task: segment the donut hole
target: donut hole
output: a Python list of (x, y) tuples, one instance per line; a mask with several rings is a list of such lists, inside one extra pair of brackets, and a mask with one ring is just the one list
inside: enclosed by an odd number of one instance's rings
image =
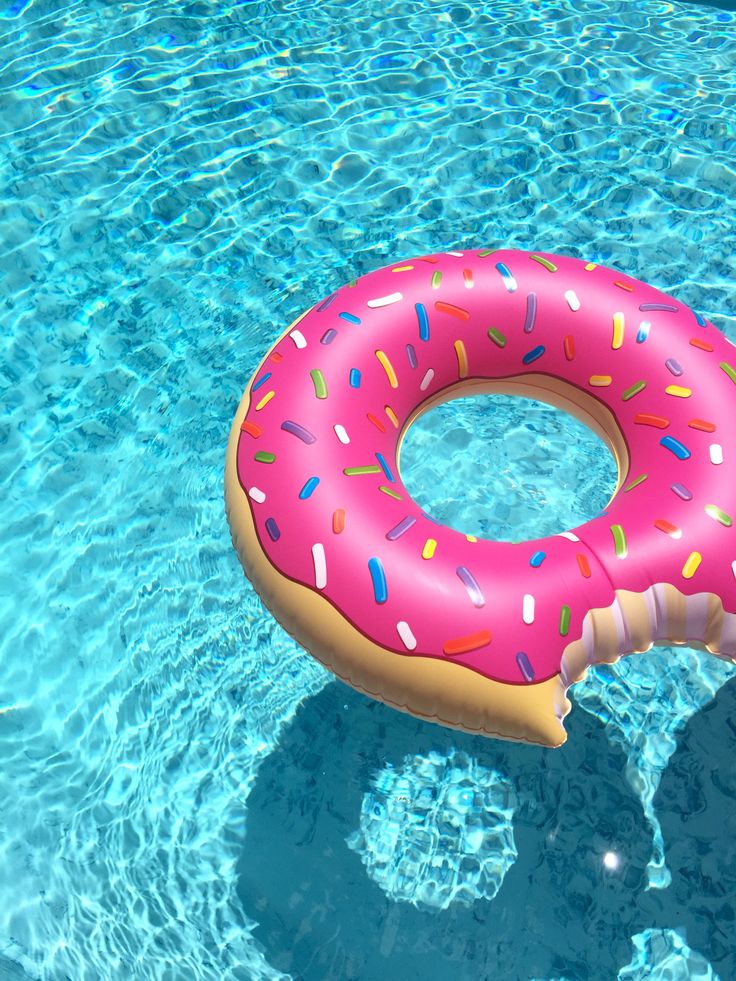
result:
[(602, 513), (617, 486), (618, 466), (610, 449), (592, 429), (568, 413), (536, 399), (504, 394), (484, 394), (456, 398), (423, 412), (406, 430), (400, 449), (401, 480), (416, 503), (433, 519), (460, 532), (488, 539), (513, 542), (543, 537), (573, 528)]

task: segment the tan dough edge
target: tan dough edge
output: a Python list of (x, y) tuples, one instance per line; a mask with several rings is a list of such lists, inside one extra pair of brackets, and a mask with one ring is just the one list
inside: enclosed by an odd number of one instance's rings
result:
[(396, 654), (373, 643), (341, 616), (328, 600), (311, 589), (283, 577), (264, 555), (256, 534), (249, 505), (237, 477), (236, 454), (241, 425), (250, 402), (247, 390), (236, 413), (227, 447), (225, 474), (225, 502), (233, 543), (242, 564), (262, 601), (286, 630), (321, 663), (350, 686), (393, 707), (423, 719), (471, 733), (552, 747), (562, 746), (567, 737), (561, 721), (571, 708), (559, 675), (538, 684), (509, 685), (486, 678), (463, 666), (421, 656)]

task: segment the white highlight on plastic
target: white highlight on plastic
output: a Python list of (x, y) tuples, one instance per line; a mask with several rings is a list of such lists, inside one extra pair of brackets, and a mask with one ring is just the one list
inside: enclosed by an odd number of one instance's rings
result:
[(326, 558), (323, 544), (319, 543), (315, 543), (312, 547), (312, 553), (315, 577), (315, 586), (319, 589), (323, 589), (326, 585), (327, 581)]
[(575, 542), (580, 542), (579, 538), (573, 533), (569, 531), (565, 531), (558, 534), (557, 537), (562, 537), (570, 541)]
[(425, 374), (420, 385), (420, 390), (425, 391), (428, 387), (434, 377), (434, 370), (430, 368)]
[(403, 300), (403, 294), (399, 292), (397, 292), (381, 297), (372, 299), (366, 302), (369, 308), (376, 308), (386, 306), (397, 302)]
[(723, 463), (723, 452), (721, 444), (710, 444), (709, 449), (711, 463), (718, 465)]
[(403, 621), (399, 621), (396, 626), (399, 636), (405, 647), (409, 650), (414, 650), (418, 644), (412, 631), (407, 622)]
[(735, 579), (736, 577), (736, 560), (734, 561), (733, 561), (731, 566), (734, 577)]
[(350, 439), (343, 425), (339, 424), (335, 424), (333, 428), (340, 442), (344, 444), (350, 444)]
[(535, 600), (533, 595), (524, 593), (522, 615), (524, 623), (531, 624), (534, 622), (535, 610)]
[(255, 486), (251, 487), (248, 493), (251, 498), (258, 503), (262, 503), (266, 500), (266, 496), (264, 492)]
[(603, 857), (603, 865), (607, 870), (614, 871), (618, 869), (620, 865), (620, 857), (614, 852), (608, 851)]
[(574, 290), (569, 290), (565, 292), (564, 297), (572, 311), (576, 311), (580, 309), (581, 304)]
[(300, 330), (295, 329), (289, 334), (294, 343), (297, 349), (302, 349), (307, 346), (307, 342), (304, 336)]

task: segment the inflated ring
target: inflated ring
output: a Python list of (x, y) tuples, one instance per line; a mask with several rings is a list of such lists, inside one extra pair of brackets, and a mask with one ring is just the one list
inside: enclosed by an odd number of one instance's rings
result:
[[(549, 254), (485, 250), (427, 255), (379, 269), (332, 293), (293, 323), (267, 354), (246, 390), (235, 418), (227, 451), (226, 504), (235, 546), (248, 576), (272, 613), (305, 648), (351, 686), (411, 714), (469, 731), (554, 746), (565, 741), (566, 688), (590, 666), (662, 643), (688, 643), (732, 659), (736, 653), (736, 373), (732, 343), (697, 313), (635, 278), (589, 262)], [(618, 486), (604, 513), (571, 531), (521, 544), (481, 540), (437, 524), (418, 507), (402, 484), (398, 463), (401, 440), (416, 416), (445, 400), (482, 392), (523, 394), (566, 409), (606, 440), (618, 464)]]

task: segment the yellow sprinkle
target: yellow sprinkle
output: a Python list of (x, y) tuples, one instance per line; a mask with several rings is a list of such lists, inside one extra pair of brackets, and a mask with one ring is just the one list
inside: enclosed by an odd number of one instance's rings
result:
[(675, 385), (666, 386), (665, 392), (670, 395), (682, 398), (689, 398), (692, 394), (691, 389)]
[(689, 556), (684, 565), (682, 571), (682, 576), (686, 579), (691, 579), (697, 570), (702, 560), (702, 556), (698, 551), (693, 551)]
[(613, 314), (613, 329), (612, 348), (615, 350), (621, 348), (624, 336), (624, 314), (621, 312), (617, 312)]
[(468, 534), (466, 537), (467, 541), (472, 543), (476, 543), (478, 540), (476, 536)]
[(412, 270), (415, 267), (412, 265), (404, 265), (402, 266), (394, 267), (391, 271), (395, 273)]
[(385, 409), (386, 414), (395, 428), (399, 429), (399, 421), (396, 415), (390, 406), (386, 404)]
[(275, 395), (275, 391), (271, 390), (259, 401), (255, 407), (256, 411), (262, 409)]
[(591, 271), (598, 267), (596, 263), (589, 262), (584, 267), (585, 271)]
[(468, 365), (467, 354), (463, 340), (456, 340), (454, 343), (454, 347), (458, 364), (458, 372), (459, 378), (466, 378), (468, 371)]
[(589, 381), (589, 385), (596, 387), (606, 387), (612, 384), (612, 377), (607, 375), (591, 375)]
[(398, 380), (394, 369), (385, 352), (378, 350), (375, 353), (377, 358), (383, 367), (389, 381), (390, 386), (393, 388), (398, 388)]
[(422, 559), (431, 559), (434, 555), (437, 544), (436, 540), (428, 538), (425, 543), (422, 552)]

